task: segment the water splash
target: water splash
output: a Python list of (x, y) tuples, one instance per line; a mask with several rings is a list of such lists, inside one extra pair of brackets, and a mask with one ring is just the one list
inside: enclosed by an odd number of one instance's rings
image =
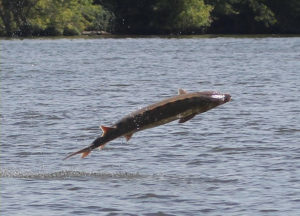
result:
[(6, 169), (1, 169), (0, 173), (0, 177), (3, 178), (11, 178), (32, 179), (45, 179), (49, 180), (54, 179), (63, 179), (84, 178), (88, 177), (93, 178), (98, 178), (105, 179), (109, 178), (120, 179), (132, 179), (141, 178), (146, 177), (138, 173), (120, 172), (111, 173), (107, 172), (89, 172), (73, 170), (63, 170), (55, 172), (29, 171), (10, 170)]

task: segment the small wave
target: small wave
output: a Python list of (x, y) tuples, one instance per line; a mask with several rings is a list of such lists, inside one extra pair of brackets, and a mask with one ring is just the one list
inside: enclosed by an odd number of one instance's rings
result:
[(154, 198), (162, 199), (166, 199), (175, 198), (179, 196), (171, 195), (164, 195), (153, 193), (144, 193), (146, 194), (142, 194), (137, 197), (139, 199)]
[(276, 133), (281, 134), (291, 134), (300, 132), (300, 129), (298, 128), (292, 128), (280, 127), (282, 128), (277, 128), (279, 129), (275, 130)]
[(170, 183), (177, 183), (175, 184), (182, 183), (193, 183), (191, 182), (197, 183), (195, 182), (202, 183), (207, 183), (226, 184), (230, 184), (235, 183), (239, 181), (237, 178), (217, 178), (198, 175), (171, 175), (157, 174), (153, 174), (153, 176), (151, 176), (157, 180), (166, 181), (167, 181)]
[(223, 147), (215, 147), (214, 149), (213, 147), (211, 151), (214, 152), (229, 152), (234, 153), (234, 152), (236, 153), (247, 152), (247, 149), (245, 148), (239, 148)]
[(21, 152), (17, 152), (16, 155), (19, 157), (23, 157), (35, 155), (45, 155), (43, 156), (47, 155), (50, 155), (50, 153), (39, 151), (34, 152), (32, 151), (24, 152), (26, 151), (19, 151)]
[(130, 84), (118, 83), (116, 84), (112, 84), (108, 86), (117, 87), (123, 87), (132, 86)]
[(211, 149), (211, 152), (222, 152), (230, 154), (246, 153), (256, 151), (262, 152), (263, 151), (280, 151), (283, 149), (276, 147), (268, 147), (248, 146), (244, 146), (242, 147), (216, 147)]
[(264, 209), (260, 210), (260, 212), (265, 213), (271, 213), (278, 212), (278, 210), (276, 209)]

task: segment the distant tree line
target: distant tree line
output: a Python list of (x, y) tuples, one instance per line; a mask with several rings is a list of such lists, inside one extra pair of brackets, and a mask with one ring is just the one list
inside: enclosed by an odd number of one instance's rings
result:
[(196, 34), (203, 33), (236, 34), (277, 33), (300, 34), (300, 0), (0, 0), (0, 36), (38, 36), (79, 35), (84, 31), (103, 31), (120, 34)]
[(112, 24), (113, 16), (112, 12), (106, 10), (99, 4), (94, 4), (93, 0), (0, 0), (0, 35), (11, 36), (15, 35), (24, 36), (38, 36), (45, 35), (49, 36), (66, 35), (79, 35), (84, 30), (99, 30), (112, 31)]

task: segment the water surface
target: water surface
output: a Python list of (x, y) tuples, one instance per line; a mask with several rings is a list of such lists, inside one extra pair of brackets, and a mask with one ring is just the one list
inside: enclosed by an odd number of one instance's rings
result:
[[(1, 94), (1, 215), (240, 215), (300, 215), (300, 117), (300, 88), (300, 38), (117, 38), (95, 39), (44, 39), (0, 40)], [(101, 134), (99, 125), (109, 126), (128, 113), (177, 93), (178, 87), (190, 91), (215, 90), (231, 94), (234, 101), (200, 115), (183, 124), (173, 123), (136, 133), (128, 143), (123, 139), (118, 139), (108, 144), (104, 150), (92, 152), (85, 160), (77, 157), (62, 161), (67, 154), (86, 146)]]

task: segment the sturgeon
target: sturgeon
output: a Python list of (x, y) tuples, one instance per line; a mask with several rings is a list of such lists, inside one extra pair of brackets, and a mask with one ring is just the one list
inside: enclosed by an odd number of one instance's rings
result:
[(218, 106), (228, 102), (232, 99), (229, 94), (224, 94), (213, 91), (206, 91), (202, 92), (188, 93), (183, 89), (179, 89), (177, 95), (143, 108), (131, 113), (120, 120), (110, 127), (104, 126), (99, 126), (102, 130), (102, 135), (94, 140), (91, 145), (71, 154), (64, 158), (64, 160), (78, 154), (82, 154), (82, 158), (86, 157), (91, 151), (98, 147), (103, 150), (105, 144), (119, 137), (124, 136), (128, 142), (133, 134), (139, 131), (151, 128), (168, 123), (175, 120), (179, 119), (179, 123), (183, 123), (191, 119), (196, 115), (207, 111)]

